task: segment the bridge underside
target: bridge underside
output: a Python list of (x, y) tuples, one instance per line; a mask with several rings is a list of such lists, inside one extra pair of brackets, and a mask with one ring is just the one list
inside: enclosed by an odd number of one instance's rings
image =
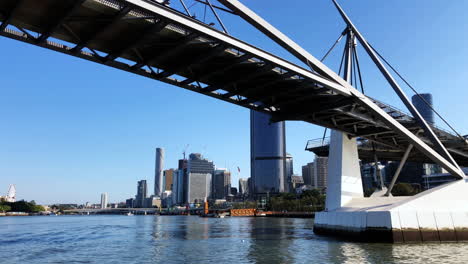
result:
[[(400, 161), (404, 155), (404, 150), (397, 148), (391, 148), (388, 146), (381, 145), (377, 143), (373, 144), (365, 139), (358, 139), (358, 152), (360, 160), (366, 163), (371, 163), (375, 162), (375, 156), (377, 156), (379, 161)], [(330, 146), (327, 144), (314, 144), (311, 142), (306, 146), (306, 150), (312, 152), (318, 156), (325, 157), (329, 157), (329, 152)], [(426, 163), (432, 163), (434, 162), (425, 155), (419, 151), (413, 149), (413, 150), (409, 155), (407, 161), (411, 162)], [(468, 159), (465, 155), (461, 155), (457, 152), (450, 152), (459, 165), (464, 167), (468, 167)]]
[[(167, 83), (254, 110), (271, 114), (273, 121), (299, 120), (341, 131), (353, 137), (362, 137), (403, 153), (410, 143), (405, 135), (391, 128), (375, 115), (375, 111), (337, 83), (307, 69), (298, 66), (226, 34), (170, 8), (140, 0), (1, 0), (0, 5), (0, 35), (13, 39), (77, 57)], [(463, 140), (442, 130), (434, 130), (457, 160), (464, 164), (468, 159), (468, 146)], [(371, 100), (411, 132), (416, 135), (421, 129), (412, 117), (382, 103)], [(431, 142), (426, 138), (419, 136), (427, 145), (432, 146)]]

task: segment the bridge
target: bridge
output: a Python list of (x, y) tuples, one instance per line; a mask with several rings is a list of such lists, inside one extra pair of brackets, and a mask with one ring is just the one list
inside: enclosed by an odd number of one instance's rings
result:
[(98, 209), (88, 208), (85, 208), (81, 209), (74, 209), (64, 210), (64, 213), (68, 214), (72, 213), (83, 214), (125, 214), (130, 212), (136, 214), (154, 214), (160, 212), (160, 208), (112, 208)]
[[(229, 35), (220, 20), (223, 30), (204, 23), (185, 13), (170, 7), (164, 1), (128, 0), (1, 0), (0, 5), (0, 35), (9, 38), (160, 81), (253, 110), (270, 114), (273, 122), (288, 120), (304, 121), (344, 133), (332, 135), (331, 157), (335, 171), (330, 178), (327, 211), (340, 210), (345, 204), (363, 194), (359, 189), (360, 179), (356, 172), (357, 153), (355, 156), (356, 138), (361, 138), (406, 154), (414, 148), (427, 159), (438, 164), (460, 180), (466, 178), (458, 163), (464, 164), (468, 156), (468, 141), (433, 127), (427, 123), (406, 96), (377, 54), (335, 0), (333, 2), (347, 26), (346, 35), (348, 45), (346, 69), (343, 78), (237, 0), (217, 0), (225, 7), (215, 7), (239, 16), (302, 61), (307, 67), (300, 66)], [(385, 78), (411, 113), (406, 115), (383, 103), (366, 96), (352, 86), (350, 80), (353, 44), (357, 39)], [(326, 213), (320, 215), (321, 230), (326, 229), (331, 216)], [(211, 8), (216, 13), (210, 0), (201, 1)], [(351, 187), (353, 192), (345, 191)]]

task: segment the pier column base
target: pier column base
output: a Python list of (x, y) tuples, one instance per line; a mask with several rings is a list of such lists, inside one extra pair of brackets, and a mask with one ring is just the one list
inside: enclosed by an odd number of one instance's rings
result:
[(354, 198), (344, 206), (332, 211), (316, 213), (315, 219), (314, 230), (317, 234), (330, 235), (340, 237), (345, 237), (360, 241), (373, 242), (392, 242), (396, 243), (413, 242), (448, 241), (455, 242), (468, 241), (468, 194), (468, 184), (466, 179), (440, 186), (411, 197), (384, 197)]

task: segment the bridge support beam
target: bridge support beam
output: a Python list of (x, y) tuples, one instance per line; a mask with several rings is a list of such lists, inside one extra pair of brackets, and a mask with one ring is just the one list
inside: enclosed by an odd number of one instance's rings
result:
[(330, 142), (330, 149), (328, 163), (327, 194), (326, 201), (326, 210), (330, 211), (340, 208), (350, 201), (354, 198), (364, 198), (361, 176), (356, 139), (349, 139), (347, 135), (338, 131), (332, 130)]

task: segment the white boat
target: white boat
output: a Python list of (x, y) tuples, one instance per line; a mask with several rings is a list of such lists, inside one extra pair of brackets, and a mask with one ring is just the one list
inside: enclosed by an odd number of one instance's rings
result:
[(127, 215), (128, 216), (132, 216), (135, 215), (131, 212), (128, 212)]

